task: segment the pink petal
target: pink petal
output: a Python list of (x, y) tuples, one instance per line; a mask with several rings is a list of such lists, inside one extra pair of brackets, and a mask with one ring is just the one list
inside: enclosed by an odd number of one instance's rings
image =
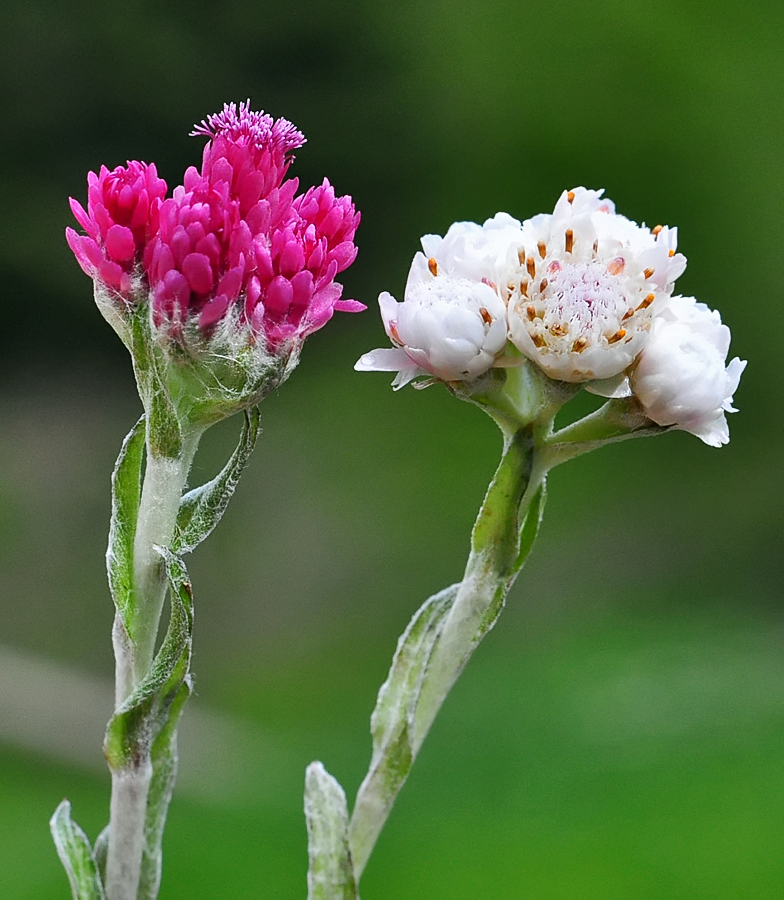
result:
[(97, 236), (97, 232), (95, 225), (79, 202), (73, 198), (69, 198), (69, 202), (72, 213), (78, 222), (91, 237), (95, 239)]
[(90, 277), (94, 277), (97, 269), (103, 260), (103, 254), (95, 241), (88, 237), (79, 235), (71, 228), (66, 228), (66, 239), (80, 266), (85, 273)]
[(355, 260), (358, 250), (352, 241), (344, 241), (336, 246), (333, 250), (330, 251), (329, 258), (336, 261), (338, 265), (338, 272), (345, 270)]
[(204, 329), (208, 328), (216, 323), (225, 315), (230, 303), (230, 298), (224, 294), (220, 294), (209, 301), (204, 307), (199, 317), (199, 324), (200, 328)]
[(334, 303), (334, 309), (337, 311), (348, 312), (352, 313), (361, 312), (367, 309), (367, 305), (355, 300), (348, 299), (346, 300), (339, 300)]
[(237, 298), (241, 289), (244, 272), (244, 267), (240, 266), (232, 269), (221, 278), (216, 289), (216, 295), (226, 295), (230, 301)]
[(247, 287), (245, 306), (245, 313), (248, 318), (252, 319), (259, 301), (261, 293), (261, 285), (258, 278), (254, 276), (250, 280)]
[(309, 305), (313, 294), (314, 286), (312, 273), (306, 270), (297, 273), (291, 280), (293, 290), (292, 303), (293, 306), (305, 307)]
[(203, 295), (211, 292), (214, 280), (213, 273), (209, 258), (205, 254), (195, 253), (190, 253), (183, 259), (180, 269), (194, 292)]
[(98, 278), (108, 286), (120, 291), (127, 291), (130, 286), (127, 276), (122, 267), (113, 261), (104, 259), (98, 267)]
[(135, 257), (136, 251), (136, 245), (132, 231), (127, 227), (115, 224), (109, 228), (105, 238), (105, 246), (108, 256), (117, 262), (129, 262)]
[(289, 278), (290, 278), (304, 267), (305, 259), (304, 252), (298, 240), (294, 239), (288, 241), (281, 252), (279, 260), (279, 272)]
[(282, 317), (288, 312), (293, 298), (293, 288), (291, 282), (279, 275), (272, 280), (267, 289), (264, 302), (266, 310), (273, 315)]

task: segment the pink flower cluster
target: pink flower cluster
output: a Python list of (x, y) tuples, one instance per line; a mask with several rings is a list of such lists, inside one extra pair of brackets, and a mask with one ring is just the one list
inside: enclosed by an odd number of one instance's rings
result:
[(342, 287), (333, 280), (355, 260), (357, 249), (353, 241), (360, 217), (349, 196), (337, 197), (328, 180), (297, 197), (298, 179), (285, 179), (293, 151), (304, 143), (304, 137), (290, 122), (250, 110), (249, 103), (227, 104), (221, 113), (208, 117), (192, 134), (208, 136), (201, 169), (190, 167), (170, 198), (154, 167), (137, 162), (88, 176), (89, 192), (87, 212), (74, 200), (71, 207), (86, 236), (67, 229), (68, 242), (85, 272), (118, 295), (119, 302), (135, 303), (139, 291), (151, 300), (154, 323), (176, 339), (182, 335), (185, 322), (195, 321), (206, 336), (227, 317), (264, 339), (264, 346), (272, 352), (302, 339), (325, 324), (336, 310), (354, 312), (366, 308), (355, 300), (341, 300)]

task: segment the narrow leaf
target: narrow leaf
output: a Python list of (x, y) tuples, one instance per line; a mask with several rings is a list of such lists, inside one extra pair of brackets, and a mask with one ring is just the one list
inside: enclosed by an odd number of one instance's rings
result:
[(67, 874), (71, 888), (73, 900), (105, 900), (105, 894), (92, 853), (89, 841), (83, 831), (70, 819), (71, 806), (65, 799), (57, 808), (50, 821), (50, 828), (58, 854)]
[(149, 761), (152, 767), (152, 777), (148, 793), (141, 869), (137, 900), (156, 900), (160, 883), (162, 862), (161, 847), (164, 827), (176, 777), (177, 763), (176, 728), (183, 707), (191, 692), (190, 665), (192, 641), (192, 594), (186, 568), (179, 557), (162, 547), (157, 547), (168, 573), (171, 610), (168, 629), (152, 667), (140, 686), (114, 715), (107, 729), (104, 749), (111, 768), (115, 771), (128, 767), (138, 767)]
[(351, 845), (356, 875), (360, 876), (378, 836), (398, 793), (408, 776), (416, 751), (412, 739), (414, 718), (428, 664), (445, 618), (451, 608), (460, 586), (456, 584), (429, 598), (418, 611), (399, 640), (388, 678), (380, 689), (376, 706), (371, 718), (371, 731), (373, 739), (373, 755), (368, 773), (359, 789), (350, 825)]
[(545, 480), (543, 480), (536, 492), (528, 507), (521, 530), (519, 552), (511, 573), (511, 581), (513, 581), (527, 559), (538, 534), (543, 516), (547, 493)]
[(94, 843), (92, 855), (96, 865), (98, 873), (102, 883), (105, 883), (106, 860), (107, 860), (109, 836), (109, 826), (107, 825), (99, 834)]
[(242, 473), (249, 460), (259, 434), (260, 413), (257, 406), (245, 411), (245, 419), (238, 445), (225, 467), (216, 477), (207, 483), (186, 493), (181, 500), (172, 550), (179, 554), (189, 553), (211, 533), (220, 520), (236, 488)]
[(170, 711), (189, 672), (192, 641), (192, 594), (185, 567), (181, 560), (165, 548), (157, 548), (166, 563), (170, 584), (171, 613), (167, 633), (150, 670), (140, 685), (115, 713), (108, 725), (104, 745), (104, 750), (110, 766), (115, 771), (150, 756), (152, 745), (167, 723)]
[(309, 853), (308, 890), (308, 900), (359, 900), (348, 841), (348, 815), (345, 793), (335, 778), (328, 773), (320, 762), (313, 762), (306, 771), (305, 788), (305, 812), (307, 824)]
[(182, 709), (191, 692), (191, 682), (188, 676), (181, 686), (169, 710), (167, 722), (153, 743), (151, 753), (153, 773), (148, 795), (145, 828), (145, 843), (143, 852), (140, 881), (137, 900), (156, 900), (160, 885), (162, 866), (162, 840), (169, 805), (172, 796), (176, 778), (178, 761), (177, 748), (177, 727)]
[(145, 419), (143, 415), (125, 438), (116, 462), (112, 477), (112, 510), (106, 559), (109, 584), (115, 605), (128, 632), (128, 620), (132, 602), (133, 580), (133, 548), (136, 531), (141, 488), (141, 472), (145, 442)]

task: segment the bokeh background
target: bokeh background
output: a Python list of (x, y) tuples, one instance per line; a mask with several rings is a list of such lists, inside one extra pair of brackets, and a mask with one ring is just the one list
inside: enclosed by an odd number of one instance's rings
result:
[[(621, 212), (640, 222), (677, 224), (689, 266), (678, 286), (719, 309), (733, 332), (733, 353), (748, 359), (729, 446), (715, 451), (684, 433), (612, 447), (554, 472), (543, 533), (501, 619), (452, 691), (362, 879), (364, 900), (620, 900), (781, 898), (784, 881), (784, 619), (782, 608), (782, 278), (784, 7), (779, 0), (636, 0), (288, 1), (21, 0), (0, 5), (2, 351), (0, 355), (0, 893), (5, 900), (56, 900), (69, 892), (48, 836), (47, 819), (64, 795), (91, 838), (106, 824), (109, 784), (99, 745), (110, 702), (112, 612), (103, 567), (111, 466), (139, 409), (126, 352), (92, 305), (91, 287), (66, 248), (67, 196), (86, 197), (85, 172), (134, 158), (155, 162), (171, 186), (200, 156), (202, 141), (187, 137), (192, 125), (230, 100), (245, 100), (296, 123), (309, 138), (292, 171), (308, 186), (326, 175), (361, 207), (360, 256), (345, 276), (346, 294), (370, 304), (363, 316), (340, 316), (309, 341), (297, 373), (263, 408), (263, 438), (222, 526), (189, 564), (196, 591), (196, 698), (184, 724), (182, 777), (165, 836), (164, 900), (304, 898), (307, 845), (301, 806), (303, 767), (319, 757), (353, 796), (369, 760), (368, 718), (399, 634), (425, 596), (461, 577), (471, 524), (501, 448), (493, 423), (440, 388), (392, 393), (388, 377), (351, 371), (361, 352), (386, 344), (374, 300), (381, 289), (401, 293), (419, 235), (505, 210), (521, 218), (551, 209), (561, 190), (580, 184), (605, 188)], [(208, 434), (193, 479), (214, 473), (237, 436), (234, 420)]]

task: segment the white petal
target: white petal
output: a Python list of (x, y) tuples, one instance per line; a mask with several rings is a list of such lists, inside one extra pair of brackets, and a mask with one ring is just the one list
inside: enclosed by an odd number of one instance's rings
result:
[(396, 348), (379, 348), (364, 354), (357, 362), (353, 368), (357, 371), (381, 371), (385, 372), (398, 371), (405, 371), (418, 368), (417, 364), (408, 356), (404, 350)]
[(632, 396), (632, 391), (628, 376), (623, 372), (611, 378), (593, 381), (586, 384), (586, 390), (591, 393), (610, 399), (622, 399)]

